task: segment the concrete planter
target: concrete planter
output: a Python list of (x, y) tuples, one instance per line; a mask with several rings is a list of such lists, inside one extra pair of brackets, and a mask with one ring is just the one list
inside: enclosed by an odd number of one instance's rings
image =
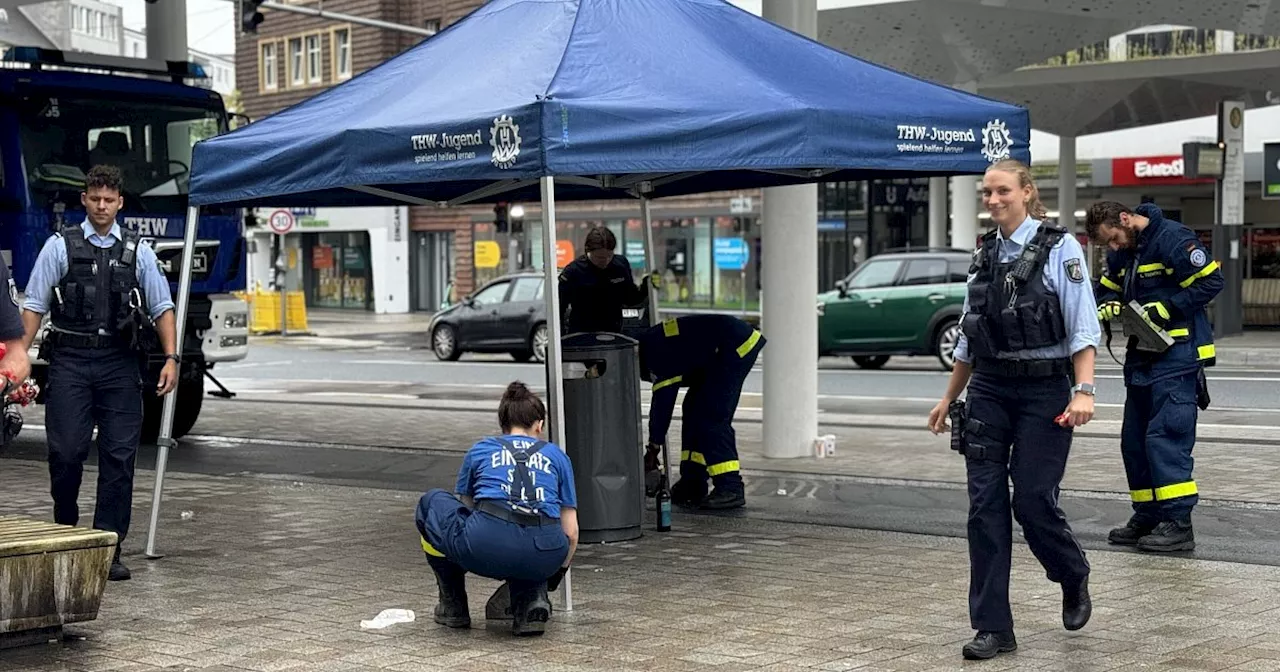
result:
[(63, 624), (96, 620), (117, 538), (115, 533), (57, 524), (16, 516), (0, 516), (0, 649), (60, 637)]

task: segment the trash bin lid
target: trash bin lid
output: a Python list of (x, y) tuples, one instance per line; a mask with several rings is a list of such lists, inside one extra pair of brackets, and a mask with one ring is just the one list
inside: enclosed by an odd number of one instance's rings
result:
[(562, 352), (585, 352), (612, 351), (630, 349), (637, 345), (638, 341), (622, 334), (610, 332), (587, 332), (583, 333), (576, 333), (562, 338), (561, 345)]

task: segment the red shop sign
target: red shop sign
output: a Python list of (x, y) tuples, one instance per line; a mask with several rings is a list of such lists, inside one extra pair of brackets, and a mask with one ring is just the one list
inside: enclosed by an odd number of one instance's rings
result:
[(1184, 177), (1184, 161), (1181, 155), (1112, 158), (1112, 185), (1122, 186), (1194, 184), (1213, 183), (1212, 179), (1189, 180)]

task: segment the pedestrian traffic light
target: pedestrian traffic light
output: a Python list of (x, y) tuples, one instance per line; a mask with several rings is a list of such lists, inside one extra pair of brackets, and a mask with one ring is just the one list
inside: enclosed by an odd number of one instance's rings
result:
[(265, 0), (236, 0), (241, 18), (241, 33), (256, 33), (258, 25), (264, 20), (264, 15), (257, 9)]
[(508, 229), (509, 219), (509, 213), (508, 204), (504, 202), (500, 202), (494, 206), (494, 220), (495, 230), (500, 233), (506, 233)]

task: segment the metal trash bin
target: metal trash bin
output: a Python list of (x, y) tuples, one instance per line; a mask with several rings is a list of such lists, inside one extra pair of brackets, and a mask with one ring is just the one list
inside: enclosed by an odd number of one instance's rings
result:
[(643, 466), (643, 422), (640, 407), (640, 380), (637, 341), (621, 334), (606, 332), (588, 332), (566, 336), (561, 343), (564, 378), (565, 448), (574, 469), (581, 543), (617, 542), (641, 537), (645, 493)]

